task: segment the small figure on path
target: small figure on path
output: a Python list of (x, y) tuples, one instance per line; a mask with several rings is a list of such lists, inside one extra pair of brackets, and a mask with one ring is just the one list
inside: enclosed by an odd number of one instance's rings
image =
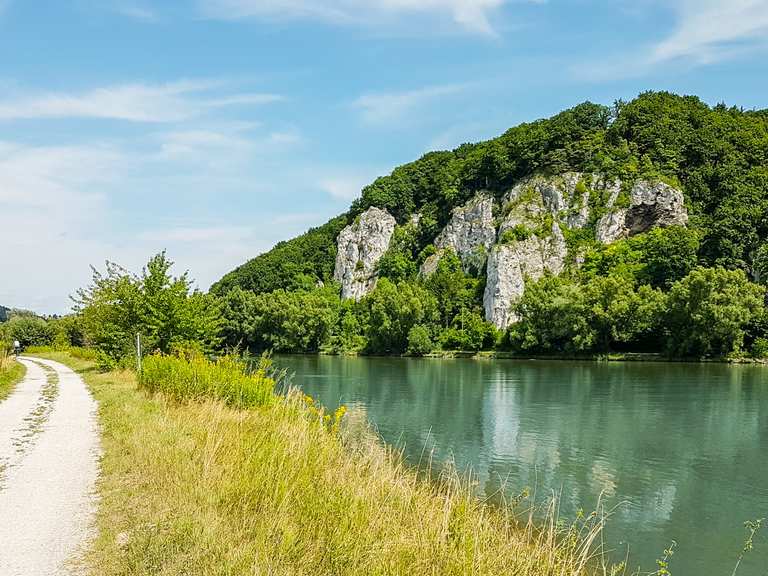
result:
[(17, 358), (20, 355), (21, 351), (21, 344), (18, 340), (14, 340), (13, 344), (13, 348), (14, 354)]

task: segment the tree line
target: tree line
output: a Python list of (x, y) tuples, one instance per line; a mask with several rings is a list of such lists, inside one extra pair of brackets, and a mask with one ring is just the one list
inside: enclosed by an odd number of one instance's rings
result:
[[(719, 105), (710, 107), (695, 97), (648, 91), (630, 102), (617, 102), (611, 107), (585, 103), (550, 118), (517, 126), (495, 139), (426, 155), (367, 186), (347, 213), (278, 246), (227, 274), (205, 294), (195, 291), (187, 275), (172, 276), (170, 262), (163, 253), (153, 258), (141, 273), (134, 275), (114, 264), (95, 274), (92, 284), (75, 297), (75, 316), (64, 321), (78, 327), (47, 336), (89, 343), (114, 362), (128, 354), (136, 331), (143, 333), (149, 350), (170, 351), (174, 346), (194, 345), (210, 351), (229, 349), (382, 354), (424, 354), (438, 350), (504, 350), (526, 354), (597, 354), (626, 351), (658, 352), (677, 357), (767, 356), (766, 284), (768, 280), (768, 113)], [(529, 283), (514, 311), (520, 321), (502, 333), (484, 320), (482, 305), (485, 276), (483, 269), (463, 270), (456, 255), (446, 253), (432, 276), (420, 277), (419, 266), (435, 252), (434, 239), (450, 218), (451, 211), (484, 189), (499, 199), (521, 178), (536, 173), (557, 175), (570, 170), (616, 177), (628, 184), (640, 178), (662, 180), (684, 190), (690, 226), (661, 228), (604, 246), (595, 241), (594, 226), (600, 205), (592, 206), (592, 221), (582, 230), (563, 230), (569, 249), (568, 262), (580, 261), (560, 276)], [(369, 206), (385, 207), (399, 222), (389, 249), (379, 263), (377, 288), (358, 302), (342, 301), (333, 274), (338, 232)], [(10, 320), (1, 330), (23, 335), (24, 341), (44, 339), (46, 331), (37, 320)]]

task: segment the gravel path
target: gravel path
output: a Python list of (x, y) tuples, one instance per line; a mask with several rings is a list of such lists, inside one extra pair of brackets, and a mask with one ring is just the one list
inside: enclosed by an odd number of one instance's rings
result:
[(49, 360), (21, 358), (27, 369), (27, 375), (10, 397), (0, 404), (0, 576), (69, 576), (82, 573), (74, 562), (91, 534), (91, 522), (95, 507), (94, 491), (98, 468), (99, 443), (96, 416), (96, 404), (80, 377), (64, 365)]

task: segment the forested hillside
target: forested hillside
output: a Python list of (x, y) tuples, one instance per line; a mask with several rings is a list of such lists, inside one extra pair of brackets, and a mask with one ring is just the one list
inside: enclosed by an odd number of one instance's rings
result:
[[(766, 343), (765, 284), (768, 274), (768, 111), (751, 111), (725, 105), (709, 106), (695, 97), (653, 92), (608, 107), (586, 102), (548, 119), (519, 125), (493, 140), (428, 154), (367, 186), (349, 212), (248, 262), (227, 275), (211, 289), (223, 302), (226, 344), (291, 351), (331, 350), (382, 353), (425, 353), (437, 348), (474, 350), (498, 347), (526, 352), (587, 353), (621, 350), (665, 351), (679, 356), (762, 354)], [(488, 323), (483, 311), (487, 258), (484, 251), (474, 267), (438, 243), (458, 210), (477, 201), (479, 193), (488, 195), (493, 206), (493, 251), (505, 244), (518, 251), (531, 237), (546, 239), (550, 229), (568, 245), (563, 264), (525, 281), (525, 293), (513, 303), (511, 326)], [(375, 289), (358, 299), (342, 300), (334, 276), (338, 234), (348, 225), (357, 226), (370, 207), (386, 210), (397, 222), (384, 254), (375, 260)], [(532, 176), (561, 180), (575, 173), (573, 193), (589, 199), (583, 208), (584, 222), (572, 227), (559, 224), (558, 216), (505, 228), (502, 222), (516, 206), (509, 192)], [(631, 230), (609, 242), (598, 242), (594, 233), (607, 213), (630, 207), (630, 189), (640, 181), (649, 190), (657, 183), (682, 192), (686, 214), (677, 222)], [(600, 183), (616, 181), (616, 191), (609, 202)]]

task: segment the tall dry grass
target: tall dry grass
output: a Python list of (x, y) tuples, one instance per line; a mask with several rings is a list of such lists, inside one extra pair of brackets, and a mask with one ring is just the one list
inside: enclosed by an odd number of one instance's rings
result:
[(22, 380), (26, 370), (22, 364), (16, 361), (11, 351), (0, 341), (0, 401), (4, 400), (11, 392), (17, 383)]
[[(128, 372), (99, 374), (92, 370), (84, 373), (100, 403), (104, 453), (99, 491), (98, 536), (87, 558), (93, 574), (105, 575), (385, 575), (459, 575), (582, 576), (601, 570), (597, 555), (603, 518), (591, 515), (572, 525), (562, 526), (552, 508), (549, 521), (541, 524), (517, 516), (513, 509), (488, 506), (474, 497), (467, 484), (451, 473), (434, 482), (427, 482), (402, 463), (398, 455), (379, 443), (352, 417), (340, 428), (298, 393), (249, 410), (239, 410), (212, 399), (180, 403), (162, 392), (150, 396), (137, 391), (135, 376)], [(58, 359), (87, 371), (92, 364), (59, 355)]]

